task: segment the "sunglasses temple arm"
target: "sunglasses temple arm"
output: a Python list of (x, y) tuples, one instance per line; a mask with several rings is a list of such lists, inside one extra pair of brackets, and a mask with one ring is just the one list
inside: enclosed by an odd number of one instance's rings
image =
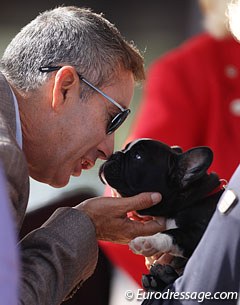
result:
[(80, 79), (89, 86), (103, 96), (117, 107), (123, 112), (125, 109), (119, 104), (110, 97), (104, 93), (104, 92), (100, 90), (89, 82), (84, 78), (83, 77), (79, 75)]

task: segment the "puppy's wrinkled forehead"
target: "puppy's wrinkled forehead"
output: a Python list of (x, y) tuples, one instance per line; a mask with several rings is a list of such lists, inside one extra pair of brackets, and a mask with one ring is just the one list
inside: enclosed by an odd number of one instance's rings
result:
[(123, 150), (123, 152), (126, 152), (130, 150), (135, 146), (135, 148), (140, 145), (137, 144), (140, 144), (142, 142), (151, 140), (152, 141), (150, 138), (140, 138), (142, 139), (138, 139), (127, 144)]
[(139, 154), (139, 157), (144, 157), (150, 156), (158, 159), (162, 157), (163, 159), (164, 155), (170, 155), (176, 151), (172, 149), (172, 148), (164, 143), (152, 139), (146, 138), (141, 138), (127, 144), (125, 148), (121, 151), (124, 153), (135, 152), (141, 153), (141, 156)]
[(141, 138), (128, 144), (122, 151), (122, 153), (116, 153), (119, 157), (117, 164), (120, 164), (121, 171), (120, 172), (121, 188), (119, 192), (121, 195), (124, 194), (124, 196), (131, 195), (131, 196), (145, 191), (158, 191), (165, 195), (169, 193), (169, 187), (171, 179), (171, 170), (175, 163), (174, 158), (177, 154), (171, 147), (159, 141), (146, 138)]

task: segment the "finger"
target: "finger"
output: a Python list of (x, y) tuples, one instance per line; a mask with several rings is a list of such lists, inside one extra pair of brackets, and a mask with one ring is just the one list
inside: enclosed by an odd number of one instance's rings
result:
[(155, 205), (161, 201), (162, 197), (160, 193), (143, 193), (130, 197), (124, 198), (124, 200), (126, 207), (126, 212), (129, 212), (135, 210), (140, 210), (148, 208), (154, 205)]
[(156, 260), (152, 258), (154, 257), (152, 256), (148, 257), (145, 257), (145, 265), (147, 266), (148, 270), (154, 262)]
[(150, 269), (153, 262), (152, 260), (147, 257), (145, 257), (145, 264), (148, 270)]
[(165, 220), (166, 219), (162, 218), (162, 223), (159, 223), (161, 222), (155, 220), (151, 220), (147, 222), (141, 222), (132, 220), (131, 223), (131, 229), (128, 231), (132, 231), (132, 234), (133, 238), (140, 236), (147, 236), (152, 235), (165, 230), (166, 229)]
[(153, 263), (158, 263), (162, 265), (165, 265), (170, 264), (173, 259), (173, 256), (167, 253), (164, 254), (158, 259)]
[(151, 255), (151, 257), (153, 261), (153, 262), (158, 260), (161, 256), (165, 255), (165, 253), (164, 253), (160, 251), (160, 252), (155, 253), (152, 257)]
[(157, 264), (166, 265), (170, 264), (173, 259), (173, 256), (167, 253), (166, 253), (159, 252), (154, 255), (150, 257), (145, 257), (145, 264), (148, 270), (150, 269), (152, 265)]
[(152, 256), (148, 257), (145, 257), (145, 263), (147, 268), (150, 269), (150, 268), (160, 257), (164, 255), (164, 253), (160, 252), (158, 252)]

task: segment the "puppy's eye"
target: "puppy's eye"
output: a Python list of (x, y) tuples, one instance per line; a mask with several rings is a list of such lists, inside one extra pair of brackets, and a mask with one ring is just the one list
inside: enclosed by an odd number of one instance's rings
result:
[(135, 160), (139, 160), (143, 159), (143, 155), (141, 151), (140, 153), (138, 150), (135, 149), (133, 150), (129, 149), (131, 150), (129, 151), (131, 159)]
[(142, 157), (137, 151), (134, 155), (134, 158), (138, 160), (142, 159)]

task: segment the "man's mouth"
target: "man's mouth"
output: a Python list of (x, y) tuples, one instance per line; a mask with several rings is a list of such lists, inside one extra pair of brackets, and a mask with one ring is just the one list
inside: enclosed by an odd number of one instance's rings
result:
[(88, 160), (84, 159), (80, 162), (78, 162), (78, 163), (75, 167), (73, 171), (72, 176), (79, 177), (81, 174), (82, 170), (88, 170), (92, 168), (95, 164), (95, 162), (91, 160)]
[(81, 162), (82, 168), (84, 170), (88, 170), (92, 168), (95, 164), (95, 162), (91, 160), (82, 160), (82, 164)]

